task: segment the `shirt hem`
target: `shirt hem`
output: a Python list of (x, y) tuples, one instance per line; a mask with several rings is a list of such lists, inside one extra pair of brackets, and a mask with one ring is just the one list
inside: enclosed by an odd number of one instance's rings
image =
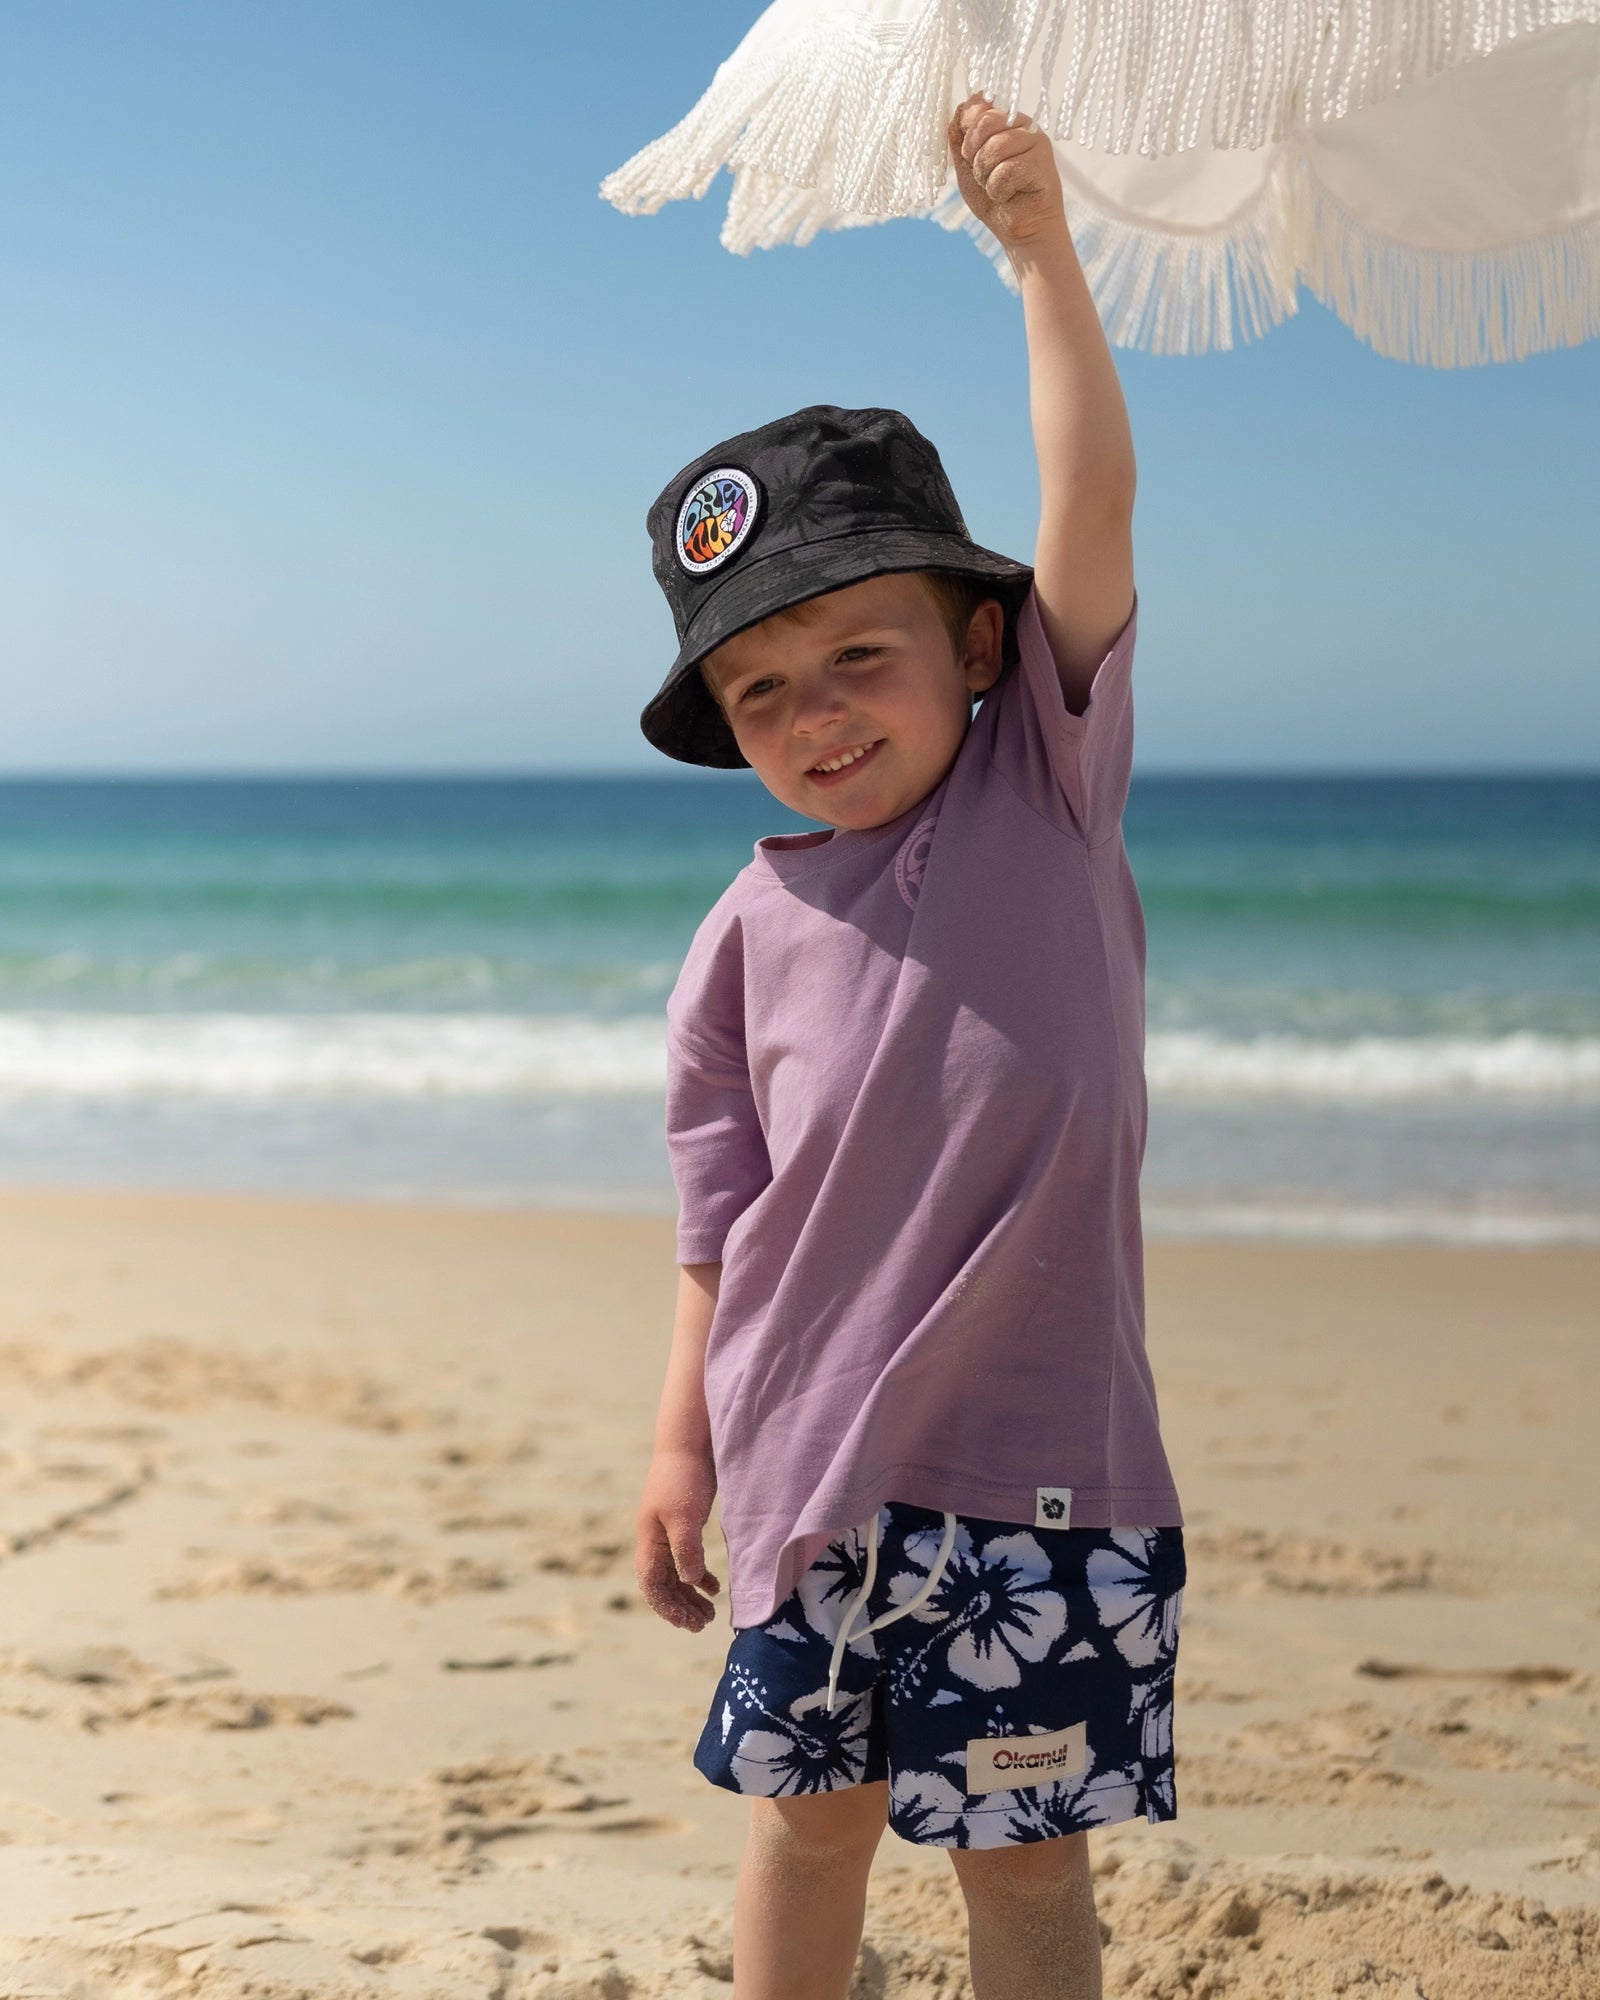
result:
[[(844, 1490), (829, 1507), (836, 1512), (856, 1497), (868, 1504), (838, 1532), (845, 1532), (871, 1511), (872, 1495), (882, 1493), (878, 1506), (890, 1499), (902, 1499), (912, 1505), (935, 1505), (952, 1512), (976, 1512), (972, 1507), (951, 1506), (949, 1497), (931, 1501), (910, 1493), (886, 1493), (886, 1484), (907, 1474), (936, 1481), (945, 1496), (973, 1490), (1000, 1497), (1025, 1497), (1030, 1522), (1037, 1482), (1021, 1482), (1014, 1476), (1000, 1481), (981, 1474), (954, 1474), (948, 1467), (912, 1461), (897, 1461), (869, 1481), (860, 1482)], [(1178, 1508), (1177, 1492), (1170, 1482), (1153, 1485), (1074, 1484), (1067, 1468), (1055, 1468), (1052, 1482), (1073, 1490), (1073, 1525), (1135, 1525), (1079, 1519), (1080, 1513), (1094, 1505), (1152, 1500)], [(1182, 1525), (1179, 1521), (1164, 1523), (1143, 1520), (1137, 1525)]]
[[(754, 1591), (740, 1591), (730, 1583), (729, 1618), (736, 1630), (765, 1623), (792, 1592), (807, 1566), (830, 1540), (856, 1529), (888, 1501), (1014, 1524), (1025, 1532), (1036, 1528), (1037, 1484), (1020, 1485), (1016, 1480), (996, 1481), (979, 1474), (954, 1478), (946, 1468), (903, 1462), (885, 1469), (875, 1480), (832, 1497), (826, 1509), (826, 1524), (789, 1535), (778, 1554), (777, 1573), (764, 1605)], [(1175, 1487), (1170, 1483), (1147, 1486), (1078, 1486), (1058, 1471), (1051, 1484), (1072, 1488), (1069, 1528), (1182, 1527), (1185, 1521)], [(811, 1542), (814, 1553), (798, 1563), (793, 1552)]]

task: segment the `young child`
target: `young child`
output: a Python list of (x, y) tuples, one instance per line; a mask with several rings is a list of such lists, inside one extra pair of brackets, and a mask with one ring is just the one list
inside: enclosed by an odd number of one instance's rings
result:
[(702, 1530), (718, 1491), (731, 1568), (732, 1645), (694, 1761), (711, 1782), (753, 1798), (734, 1911), (737, 2000), (844, 2000), (861, 1936), (868, 1869), (882, 1830), (950, 1850), (967, 1906), (978, 2000), (1099, 1995), (1099, 1944), (1083, 1830), (1134, 1816), (1174, 1817), (1171, 1696), (1185, 1556), (1144, 1345), (1139, 1176), (1145, 1133), (1142, 915), (1120, 833), (1131, 759), (1133, 453), (1118, 379), (1067, 229), (1051, 145), (975, 97), (951, 121), (961, 192), (1010, 255), (1024, 302), (1042, 512), (1033, 570), (972, 543), (934, 450), (897, 412), (813, 407), (716, 446), (673, 479), (650, 513), (655, 570), (675, 614), (681, 652), (641, 722), (656, 747), (693, 764), (753, 767), (772, 795), (830, 830), (766, 839), (699, 928), (669, 1003), (668, 1136), (679, 1197), (679, 1300), (657, 1434), (638, 1518), (637, 1577), (652, 1609), (693, 1631), (714, 1615)]

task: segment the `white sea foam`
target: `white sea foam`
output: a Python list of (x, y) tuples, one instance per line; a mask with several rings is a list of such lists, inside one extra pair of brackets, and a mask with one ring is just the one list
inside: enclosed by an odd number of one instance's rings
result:
[(656, 1016), (597, 1021), (593, 1018), (402, 1013), (126, 1015), (64, 1014), (0, 1015), (0, 1095), (112, 1100), (164, 1095), (254, 1101), (288, 1098), (512, 1097), (536, 1094), (594, 1095), (661, 1090), (666, 1072), (664, 1029)]
[(1553, 1210), (1541, 1212), (1507, 1207), (1450, 1208), (1400, 1202), (1384, 1207), (1326, 1202), (1293, 1204), (1263, 1201), (1230, 1203), (1166, 1202), (1145, 1205), (1143, 1220), (1145, 1237), (1186, 1240), (1266, 1240), (1367, 1243), (1429, 1242), (1531, 1248), (1562, 1244), (1600, 1244), (1600, 1214)]
[(1541, 1100), (1564, 1103), (1600, 1101), (1600, 1038), (1556, 1036), (1525, 1031), (1495, 1037), (1435, 1036), (1361, 1036), (1338, 1041), (1283, 1034), (1231, 1038), (1204, 1031), (1151, 1033), (1145, 1054), (1151, 1095), (1175, 1099), (1286, 1099), (1331, 1102), (1397, 1103), (1455, 1099)]
[[(666, 1073), (664, 1025), (656, 1013), (601, 1020), (586, 1016), (371, 1012), (312, 1014), (117, 1014), (0, 1012), (0, 1098), (111, 1100), (164, 1096), (251, 1101), (293, 1098), (411, 1099), (437, 1097), (593, 1096), (661, 1091)], [(1340, 1041), (1279, 1034), (1230, 1038), (1206, 1031), (1163, 1032), (1149, 1035), (1146, 1063), (1153, 1097), (1176, 1101), (1406, 1104), (1455, 1100), (1500, 1100), (1565, 1105), (1600, 1101), (1600, 1038), (1517, 1033), (1496, 1037), (1358, 1037)]]

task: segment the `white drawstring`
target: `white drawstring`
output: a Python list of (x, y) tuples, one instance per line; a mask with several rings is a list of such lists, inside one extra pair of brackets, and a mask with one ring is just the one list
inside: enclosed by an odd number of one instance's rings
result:
[[(833, 1646), (827, 1685), (827, 1713), (832, 1714), (835, 1704), (837, 1683), (845, 1647), (849, 1642), (853, 1621), (870, 1594), (876, 1575), (878, 1543), (878, 1515), (876, 1511), (869, 1522), (858, 1532), (867, 1534), (867, 1558), (864, 1580), (845, 1613)], [(935, 1590), (952, 1551), (956, 1534), (957, 1516), (945, 1511), (943, 1536), (936, 1558), (925, 1581), (910, 1600), (864, 1625), (856, 1636), (864, 1636), (920, 1608)]]

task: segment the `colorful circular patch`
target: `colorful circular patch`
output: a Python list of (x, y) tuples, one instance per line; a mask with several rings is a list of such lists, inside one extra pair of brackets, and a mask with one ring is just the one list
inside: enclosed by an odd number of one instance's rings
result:
[(706, 574), (729, 560), (744, 543), (754, 526), (759, 506), (758, 490), (752, 476), (737, 468), (720, 468), (706, 474), (686, 497), (679, 512), (674, 546), (681, 566), (692, 575)]

